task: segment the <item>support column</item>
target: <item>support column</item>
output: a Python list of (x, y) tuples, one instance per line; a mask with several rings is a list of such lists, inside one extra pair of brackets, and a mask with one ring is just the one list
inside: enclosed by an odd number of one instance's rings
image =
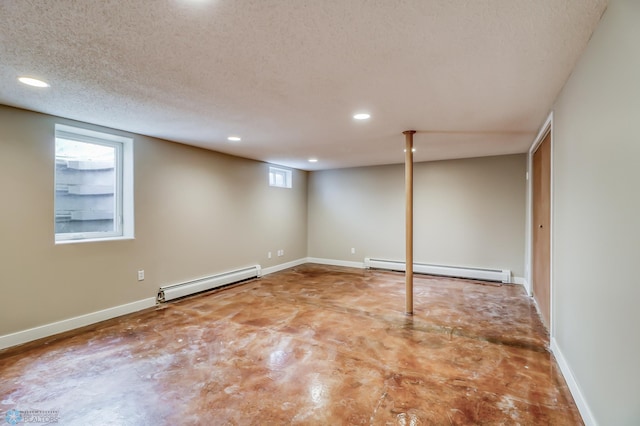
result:
[(406, 295), (405, 298), (405, 313), (408, 315), (413, 315), (413, 223), (413, 135), (417, 132), (413, 130), (408, 130), (403, 132), (405, 136), (405, 179), (406, 217), (405, 221), (406, 229), (406, 263), (405, 286)]

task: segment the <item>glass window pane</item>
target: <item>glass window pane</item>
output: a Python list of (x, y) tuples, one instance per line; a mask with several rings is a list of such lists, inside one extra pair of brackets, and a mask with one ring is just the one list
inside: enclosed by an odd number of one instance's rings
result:
[(117, 155), (116, 146), (70, 140), (56, 137), (56, 164), (55, 179), (56, 183), (55, 202), (55, 234), (95, 233), (112, 233), (117, 231), (116, 221)]
[(290, 188), (292, 187), (292, 174), (291, 170), (282, 169), (274, 167), (269, 167), (269, 185), (277, 187)]

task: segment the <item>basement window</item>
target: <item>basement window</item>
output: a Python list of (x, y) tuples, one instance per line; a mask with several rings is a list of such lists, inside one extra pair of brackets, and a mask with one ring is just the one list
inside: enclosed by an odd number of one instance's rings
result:
[(54, 195), (55, 243), (81, 242), (110, 239), (133, 238), (133, 140), (126, 137), (58, 124), (55, 125), (55, 184)]
[(275, 167), (269, 167), (269, 185), (275, 187), (292, 188), (292, 172), (291, 170)]

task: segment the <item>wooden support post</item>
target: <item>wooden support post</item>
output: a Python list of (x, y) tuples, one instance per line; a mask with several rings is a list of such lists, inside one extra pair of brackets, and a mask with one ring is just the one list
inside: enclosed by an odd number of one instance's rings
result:
[(405, 182), (406, 204), (406, 218), (405, 222), (406, 228), (406, 263), (405, 286), (406, 295), (405, 298), (405, 313), (408, 315), (413, 315), (413, 222), (413, 135), (417, 132), (413, 130), (408, 130), (403, 132), (406, 138), (405, 145)]

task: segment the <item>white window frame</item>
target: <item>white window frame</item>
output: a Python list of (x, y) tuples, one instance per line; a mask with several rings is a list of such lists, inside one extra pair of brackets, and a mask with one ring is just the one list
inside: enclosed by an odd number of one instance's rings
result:
[[(286, 188), (292, 188), (292, 170), (278, 167), (269, 166), (269, 186), (275, 187)], [(279, 183), (277, 178), (278, 176), (282, 177), (282, 183)]]
[[(114, 147), (116, 156), (116, 185), (114, 197), (115, 201), (114, 218), (116, 229), (112, 232), (55, 233), (54, 227), (55, 240), (56, 244), (132, 239), (134, 238), (134, 197), (133, 174), (133, 142), (132, 138), (61, 124), (55, 124), (55, 138), (63, 139)], [(57, 186), (56, 179), (56, 172), (54, 166), (54, 197)]]

